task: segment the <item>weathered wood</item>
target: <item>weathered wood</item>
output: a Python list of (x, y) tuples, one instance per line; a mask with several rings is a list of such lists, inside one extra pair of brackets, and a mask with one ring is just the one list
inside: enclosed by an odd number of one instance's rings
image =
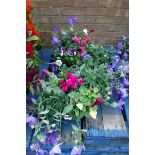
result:
[(26, 130), (26, 149), (28, 149), (30, 147), (32, 135), (32, 129), (29, 127), (27, 127)]
[(128, 131), (123, 118), (122, 114), (120, 110), (116, 108), (114, 109), (110, 107), (103, 105), (99, 107), (97, 116), (96, 120), (91, 118), (86, 118), (86, 122), (83, 123), (86, 123), (86, 127), (88, 131), (86, 135), (86, 137), (120, 137), (128, 137)]
[(125, 100), (126, 104), (125, 102), (124, 107), (125, 115), (128, 123), (129, 125), (129, 98), (126, 98)]

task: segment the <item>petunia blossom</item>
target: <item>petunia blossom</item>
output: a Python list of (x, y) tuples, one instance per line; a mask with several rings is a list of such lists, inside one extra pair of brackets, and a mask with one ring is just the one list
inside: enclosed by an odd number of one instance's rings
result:
[(76, 146), (75, 145), (71, 151), (71, 155), (81, 155), (81, 152), (82, 150)]

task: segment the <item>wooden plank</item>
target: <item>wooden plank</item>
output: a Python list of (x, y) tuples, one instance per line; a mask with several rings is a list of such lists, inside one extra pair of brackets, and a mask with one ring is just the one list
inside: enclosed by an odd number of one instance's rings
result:
[[(44, 49), (40, 51), (39, 54), (40, 59), (45, 62), (48, 63), (50, 62), (52, 51), (48, 49)], [(41, 74), (43, 69), (48, 69), (48, 66), (50, 65), (46, 64), (41, 64), (39, 67), (39, 73)]]
[(26, 149), (29, 149), (31, 143), (32, 133), (32, 129), (29, 127), (27, 127), (26, 130)]
[(129, 97), (125, 99), (124, 109), (126, 118), (129, 126)]
[(86, 122), (83, 123), (86, 123), (86, 127), (88, 131), (86, 135), (86, 137), (120, 137), (128, 137), (128, 132), (123, 118), (122, 114), (120, 110), (116, 108), (117, 109), (114, 109), (110, 107), (103, 105), (99, 107), (97, 116), (96, 120), (91, 118), (86, 118)]

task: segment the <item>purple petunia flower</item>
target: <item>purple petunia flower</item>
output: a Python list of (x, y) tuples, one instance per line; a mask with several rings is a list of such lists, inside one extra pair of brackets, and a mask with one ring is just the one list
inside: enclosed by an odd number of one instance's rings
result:
[(62, 153), (61, 150), (60, 145), (62, 144), (58, 144), (56, 145), (50, 150), (49, 155), (61, 154)]
[(122, 50), (123, 48), (123, 42), (121, 41), (119, 42), (118, 43), (118, 50)]
[(38, 155), (43, 155), (48, 152), (45, 150), (39, 149), (41, 150), (37, 150), (39, 151), (35, 154)]
[(81, 149), (76, 146), (74, 146), (71, 152), (71, 155), (81, 155)]
[(123, 55), (124, 60), (125, 59), (128, 59), (128, 54), (125, 52)]
[(51, 41), (53, 44), (57, 44), (61, 41), (57, 38), (59, 37), (54, 36)]
[(32, 127), (36, 125), (37, 123), (37, 119), (35, 117), (31, 116), (30, 117), (27, 113), (26, 118), (26, 123), (28, 123), (28, 126)]
[(57, 143), (59, 136), (58, 138), (57, 131), (53, 130), (51, 130), (47, 132), (46, 137), (46, 143), (54, 145)]
[(129, 73), (129, 65), (128, 64), (124, 66), (123, 66), (122, 70), (126, 73)]
[(72, 56), (76, 53), (76, 50), (73, 48), (71, 49), (69, 54)]
[(51, 31), (54, 32), (58, 32), (59, 30), (59, 28), (57, 27), (53, 27)]
[(66, 52), (66, 48), (65, 47), (61, 47), (61, 50), (64, 54)]
[(116, 64), (120, 61), (120, 57), (116, 55), (114, 57), (114, 64)]
[(123, 110), (122, 104), (123, 106), (125, 103), (121, 98), (118, 102), (118, 106), (120, 110)]
[(68, 17), (68, 22), (69, 24), (73, 24), (77, 23), (77, 19), (73, 17), (69, 18)]
[(51, 64), (50, 67), (52, 71), (52, 72), (56, 72), (58, 70), (58, 66), (55, 64)]
[(120, 88), (121, 99), (122, 98), (126, 98), (128, 95), (127, 90), (124, 88)]
[(82, 58), (84, 59), (88, 59), (92, 57), (88, 54), (84, 54)]
[(125, 78), (127, 77), (123, 77), (121, 78), (121, 82), (125, 87), (129, 86), (129, 81)]

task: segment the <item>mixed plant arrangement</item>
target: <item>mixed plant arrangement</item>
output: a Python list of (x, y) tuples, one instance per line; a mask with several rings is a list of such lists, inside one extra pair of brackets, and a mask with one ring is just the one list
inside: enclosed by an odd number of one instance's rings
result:
[[(31, 108), (27, 108), (26, 124), (34, 130), (33, 142), (31, 146), (30, 145), (31, 150), (36, 151), (36, 155), (43, 155), (47, 153), (50, 155), (61, 154), (61, 145), (63, 144), (63, 140), (61, 137), (62, 124), (69, 120), (72, 124), (73, 131), (72, 133), (75, 138), (73, 148), (71, 151), (71, 155), (80, 155), (84, 146), (81, 136), (87, 131), (81, 128), (77, 121), (84, 117), (91, 117), (96, 120), (98, 106), (104, 104), (114, 108), (119, 107), (122, 111), (123, 105), (125, 103), (124, 99), (128, 96), (128, 85), (129, 87), (128, 79), (129, 75), (128, 58), (129, 48), (128, 39), (124, 35), (123, 41), (119, 42), (117, 51), (114, 55), (110, 53), (108, 49), (104, 48), (100, 45), (96, 45), (92, 40), (92, 36), (95, 31), (94, 29), (89, 30), (85, 29), (81, 32), (75, 31), (75, 25), (77, 22), (76, 18), (69, 18), (68, 20), (69, 26), (68, 30), (56, 28), (56, 27), (52, 29), (53, 37), (51, 41), (53, 48), (53, 58), (49, 65), (50, 70), (43, 70), (43, 75), (46, 76), (46, 80), (40, 79), (38, 81), (40, 85), (40, 91), (37, 98), (32, 97), (31, 99), (33, 103)], [(33, 39), (40, 37), (31, 32), (27, 42), (31, 41), (36, 45), (38, 40), (31, 40), (33, 35)], [(32, 52), (27, 51), (30, 58), (35, 62)], [(51, 147), (50, 151), (48, 153), (43, 147), (47, 145)]]

